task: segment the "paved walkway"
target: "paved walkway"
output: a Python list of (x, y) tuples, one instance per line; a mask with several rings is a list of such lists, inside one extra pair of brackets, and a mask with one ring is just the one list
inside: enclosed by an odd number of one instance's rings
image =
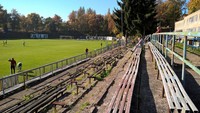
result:
[(163, 85), (162, 84), (161, 78), (160, 77), (158, 81), (157, 78), (157, 70), (154, 69), (154, 63), (150, 60), (152, 59), (150, 53), (150, 49), (149, 51), (148, 46), (146, 43), (145, 48), (145, 49), (141, 57), (141, 73), (140, 78), (141, 76), (140, 94), (140, 100), (141, 98), (140, 107), (140, 112), (143, 113), (167, 113), (168, 109), (167, 111), (168, 106), (166, 98), (162, 98), (162, 89)]

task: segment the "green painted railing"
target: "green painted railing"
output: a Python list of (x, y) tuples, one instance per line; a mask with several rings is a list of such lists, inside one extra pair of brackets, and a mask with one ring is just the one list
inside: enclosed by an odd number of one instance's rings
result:
[[(168, 55), (168, 53), (171, 53), (171, 65), (175, 64), (174, 63), (174, 56), (178, 58), (182, 63), (182, 77), (181, 77), (183, 85), (185, 85), (185, 65), (189, 66), (195, 72), (199, 75), (200, 75), (200, 69), (199, 69), (190, 62), (191, 61), (186, 60), (187, 50), (186, 51), (188, 38), (192, 38), (196, 37), (200, 38), (200, 32), (163, 32), (161, 33), (155, 33), (151, 35), (148, 35), (147, 38), (150, 38), (151, 42), (163, 53), (166, 58)], [(182, 37), (184, 41), (183, 44), (183, 55), (181, 56), (174, 51), (175, 49), (175, 43), (176, 39), (180, 39)], [(171, 50), (168, 45), (171, 40)]]

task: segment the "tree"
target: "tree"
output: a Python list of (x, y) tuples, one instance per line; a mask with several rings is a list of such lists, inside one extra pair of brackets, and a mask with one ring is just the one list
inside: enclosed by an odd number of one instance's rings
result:
[(85, 12), (85, 8), (84, 7), (80, 7), (78, 11), (77, 12), (77, 23), (78, 27), (77, 25), (79, 31), (82, 33), (86, 33), (86, 32), (88, 28), (87, 20), (87, 16)]
[[(155, 18), (154, 18), (156, 14), (156, 12), (155, 8), (156, 4), (155, 5), (156, 0), (142, 0), (138, 3), (137, 10), (139, 12), (136, 12), (137, 18), (135, 20), (137, 21), (132, 21), (136, 24), (134, 24), (136, 27), (137, 31), (136, 33), (142, 34), (144, 37), (147, 33), (148, 34), (152, 33), (152, 28), (155, 28), (152, 26), (156, 24)], [(132, 6), (132, 10), (134, 8), (136, 8)]]
[(60, 29), (62, 21), (61, 17), (55, 14), (53, 18), (53, 25), (55, 25), (55, 31), (60, 31)]
[(18, 30), (19, 30), (20, 26), (20, 16), (16, 9), (12, 9), (11, 14), (10, 12), (10, 17), (9, 21), (11, 28), (13, 31)]
[(121, 0), (121, 2), (118, 1), (118, 5), (119, 5), (121, 9), (115, 9), (114, 14), (114, 18), (113, 16), (118, 31), (121, 31), (127, 40), (127, 38), (128, 36), (133, 35), (140, 34), (144, 36), (146, 33), (150, 33), (152, 28), (151, 24), (156, 22), (155, 21), (154, 17), (155, 15), (155, 0)]
[(44, 22), (45, 27), (45, 31), (50, 32), (56, 32), (56, 26), (54, 20), (50, 17), (49, 17), (45, 19)]
[(95, 25), (96, 23), (94, 30), (95, 28), (95, 33), (101, 35), (105, 35), (103, 34), (103, 30), (104, 24), (103, 26), (104, 22), (104, 17), (103, 16), (99, 14), (100, 15), (96, 15), (96, 21)]
[(3, 6), (0, 5), (0, 27), (3, 28), (3, 29), (6, 33), (7, 29), (7, 24), (9, 17), (8, 13), (7, 15), (7, 10), (5, 10), (4, 11)]
[(23, 31), (28, 31), (28, 27), (27, 29), (28, 25), (27, 18), (23, 15), (21, 15), (20, 18), (20, 29)]
[[(114, 20), (113, 20), (111, 12), (110, 14), (110, 9), (109, 8), (106, 16), (105, 16), (107, 20), (107, 30), (109, 33), (110, 34), (115, 34), (116, 33), (116, 29)], [(106, 20), (105, 19), (105, 21), (106, 21)]]
[(40, 30), (38, 29), (39, 27), (42, 23), (42, 21), (40, 15), (35, 13), (30, 13), (32, 14), (28, 14), (27, 19), (28, 25), (28, 29), (31, 31), (35, 31), (36, 32)]
[(95, 30), (96, 24), (96, 15), (94, 14), (88, 14), (88, 19), (89, 33), (91, 35), (96, 34), (95, 31), (96, 33), (96, 28)]
[(95, 10), (94, 10), (90, 8), (86, 10), (88, 11), (85, 13), (90, 14), (96, 14)]
[(77, 25), (77, 12), (76, 11), (72, 11), (69, 15), (69, 19), (68, 22), (72, 29), (75, 30), (78, 28)]
[(188, 4), (188, 13), (190, 14), (200, 9), (200, 0), (190, 0)]
[(157, 13), (156, 18), (159, 22), (161, 26), (168, 26), (172, 28), (173, 31), (174, 27), (175, 21), (179, 20), (181, 18), (182, 12), (182, 7), (184, 4), (184, 2), (180, 0), (167, 0), (164, 2), (159, 3), (156, 7), (156, 11)]

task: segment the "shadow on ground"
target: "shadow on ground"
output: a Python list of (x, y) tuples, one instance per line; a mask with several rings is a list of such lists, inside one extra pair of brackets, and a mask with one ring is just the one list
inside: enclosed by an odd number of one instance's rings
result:
[(156, 113), (156, 108), (155, 103), (152, 92), (150, 88), (149, 81), (149, 76), (147, 70), (147, 62), (145, 58), (145, 51), (143, 51), (141, 55), (140, 67), (139, 68), (139, 73), (137, 77), (134, 91), (133, 95), (132, 104), (133, 107), (131, 109), (131, 113)]
[[(200, 76), (197, 76), (199, 75), (193, 72), (192, 71), (191, 69), (187, 68), (185, 72), (185, 89), (188, 95), (194, 103), (199, 111), (200, 109), (200, 84), (199, 86), (200, 80)], [(174, 69), (175, 72), (181, 81), (182, 67), (179, 63), (178, 66), (175, 66)]]

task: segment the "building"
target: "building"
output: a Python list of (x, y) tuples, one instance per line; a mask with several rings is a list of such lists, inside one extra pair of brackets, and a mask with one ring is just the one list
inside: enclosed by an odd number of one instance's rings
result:
[(175, 23), (175, 32), (200, 32), (200, 10), (197, 11), (189, 15), (184, 17), (184, 19)]
[(48, 38), (48, 34), (43, 34), (33, 33), (35, 34), (30, 34), (30, 38), (43, 39), (47, 39)]
[[(175, 32), (200, 32), (200, 10), (197, 11), (191, 14), (184, 17), (184, 19), (177, 22), (175, 22)], [(188, 37), (188, 43), (187, 41), (188, 45), (189, 45), (193, 47), (200, 47), (200, 37)]]
[(116, 37), (108, 36), (86, 36), (86, 39), (95, 40), (108, 40), (113, 41), (111, 40), (116, 40)]

